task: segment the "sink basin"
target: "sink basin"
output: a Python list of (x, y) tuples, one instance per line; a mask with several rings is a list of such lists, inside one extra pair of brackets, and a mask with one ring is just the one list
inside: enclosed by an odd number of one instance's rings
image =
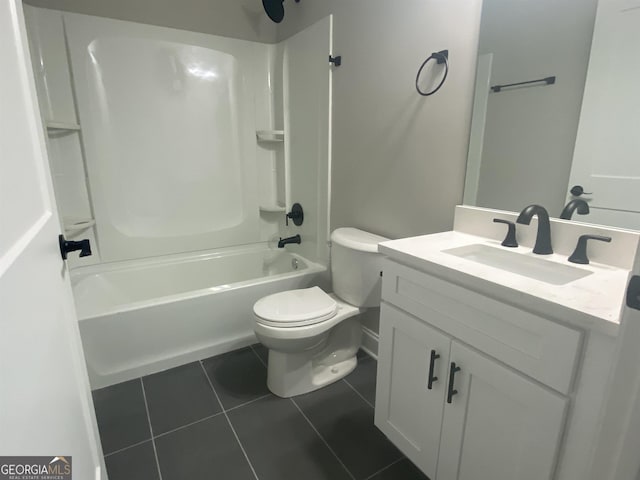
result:
[(449, 249), (442, 252), (472, 261), (553, 285), (564, 285), (587, 276), (593, 273), (587, 270), (549, 261), (543, 258), (538, 258), (504, 249), (496, 248), (481, 244), (471, 244), (466, 246)]

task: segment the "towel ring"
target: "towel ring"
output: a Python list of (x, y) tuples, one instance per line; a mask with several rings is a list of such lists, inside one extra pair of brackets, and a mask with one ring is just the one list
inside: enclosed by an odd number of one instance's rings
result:
[[(424, 96), (428, 96), (432, 95), (438, 91), (443, 85), (446, 80), (448, 73), (449, 69), (448, 56), (448, 50), (444, 50), (439, 52), (435, 52), (423, 62), (418, 71), (415, 82), (416, 89), (420, 95)], [(435, 60), (439, 65), (444, 63), (445, 67), (445, 71), (442, 79), (438, 85), (430, 92), (425, 92), (420, 89), (419, 82), (420, 77), (422, 72), (424, 68), (431, 60)]]

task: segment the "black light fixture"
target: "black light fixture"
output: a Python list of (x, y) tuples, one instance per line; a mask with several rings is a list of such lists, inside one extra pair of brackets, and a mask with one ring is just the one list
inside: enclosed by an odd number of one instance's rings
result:
[[(283, 7), (284, 0), (262, 0), (263, 6), (266, 12), (270, 19), (276, 23), (282, 22), (284, 15), (284, 5)], [(301, 0), (295, 0), (297, 4)]]

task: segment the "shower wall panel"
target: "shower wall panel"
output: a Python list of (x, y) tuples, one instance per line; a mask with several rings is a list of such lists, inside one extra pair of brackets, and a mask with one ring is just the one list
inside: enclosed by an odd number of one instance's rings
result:
[(268, 107), (266, 81), (268, 77), (268, 46), (250, 42), (89, 16), (64, 14), (78, 107), (85, 145), (89, 182), (95, 213), (97, 230), (103, 261), (112, 261), (251, 243), (260, 241), (258, 210), (255, 141), (256, 105)]
[(306, 258), (325, 264), (329, 257), (329, 215), (331, 151), (331, 98), (332, 68), (328, 61), (332, 48), (332, 16), (328, 16), (283, 42), (284, 48), (283, 70), (284, 84), (284, 112), (286, 136), (286, 158), (289, 190), (287, 196), (290, 203), (300, 202), (304, 209), (304, 224), (296, 228), (291, 221), (286, 235), (301, 234), (303, 241), (298, 251)]

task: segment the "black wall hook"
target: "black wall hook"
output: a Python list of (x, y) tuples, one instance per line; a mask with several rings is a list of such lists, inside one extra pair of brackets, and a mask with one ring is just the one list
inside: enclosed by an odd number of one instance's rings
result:
[(337, 67), (341, 66), (342, 62), (342, 57), (340, 56), (336, 56), (334, 57), (330, 55), (329, 58), (329, 63), (330, 63)]

